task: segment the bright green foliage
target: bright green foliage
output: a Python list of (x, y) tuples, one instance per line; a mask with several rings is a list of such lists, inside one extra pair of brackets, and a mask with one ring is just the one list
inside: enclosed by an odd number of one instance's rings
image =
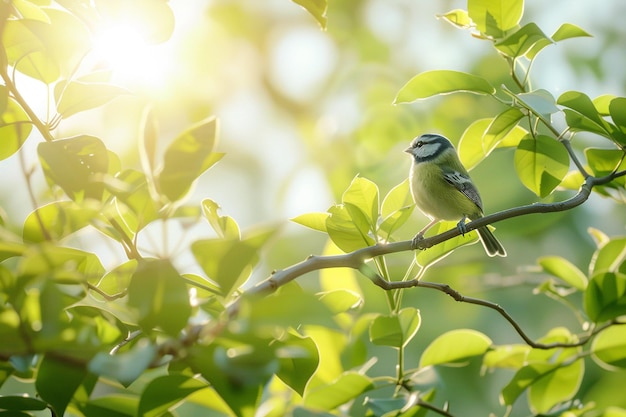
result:
[[(3, 170), (3, 204), (0, 210), (0, 415), (101, 417), (170, 416), (343, 416), (410, 417), (464, 415), (466, 409), (507, 416), (617, 417), (626, 415), (620, 388), (610, 391), (626, 366), (626, 238), (591, 228), (593, 209), (577, 219), (550, 213), (584, 203), (591, 192), (607, 199), (597, 206), (623, 214), (626, 179), (626, 98), (608, 93), (594, 98), (579, 90), (553, 95), (553, 86), (534, 85), (535, 59), (566, 40), (591, 36), (579, 26), (563, 22), (552, 34), (524, 17), (524, 0), (469, 0), (466, 7), (437, 15), (488, 48), (494, 61), (469, 59), (466, 72), (438, 68), (407, 77), (406, 67), (389, 68), (393, 52), (375, 33), (376, 3), (297, 0), (283, 4), (289, 17), (300, 16), (336, 48), (326, 85), (317, 86), (310, 101), (294, 99), (276, 82), (275, 64), (261, 55), (273, 55), (274, 41), (286, 28), (272, 20), (277, 7), (247, 2), (212, 2), (202, 17), (202, 48), (191, 42), (169, 59), (179, 71), (162, 91), (155, 87), (148, 105), (142, 92), (119, 84), (93, 48), (101, 30), (133, 27), (150, 49), (168, 41), (179, 23), (168, 0), (14, 1), (0, 3), (0, 159)], [(467, 247), (479, 241), (475, 230), (459, 236), (455, 221), (441, 222), (429, 230), (425, 239), (458, 234), (424, 250), (410, 251), (410, 239), (419, 228), (406, 167), (385, 166), (388, 149), (401, 149), (424, 125), (457, 132), (460, 161), (482, 182), (485, 169), (493, 187), (480, 187), (486, 202), (505, 194), (524, 208), (513, 214), (543, 213), (525, 217), (516, 228), (510, 211), (500, 218), (510, 258), (484, 261)], [(253, 81), (263, 86), (263, 101), (278, 106), (257, 117), (270, 127), (283, 112), (298, 115), (291, 129), (301, 135), (305, 158), (290, 149), (279, 155), (286, 167), (317, 164), (336, 200), (326, 211), (294, 215), (297, 233), (280, 233), (275, 225), (247, 228), (216, 195), (244, 190), (245, 203), (263, 215), (270, 192), (257, 187), (264, 178), (250, 160), (283, 146), (282, 137), (269, 145), (264, 131), (242, 146), (233, 140), (224, 146), (230, 152), (213, 184), (193, 193), (208, 169), (220, 170), (219, 121), (211, 112), (229, 115), (229, 106), (247, 102)], [(509, 283), (531, 270), (538, 273), (532, 299), (526, 286)], [(529, 241), (546, 253), (529, 269), (523, 250)], [(183, 104), (167, 95), (190, 84), (196, 94)], [(412, 106), (400, 105), (437, 97), (425, 116)], [(499, 292), (476, 285), (497, 274)], [(318, 53), (305, 44), (290, 64)], [(372, 107), (345, 118), (352, 101)], [(449, 297), (429, 297), (436, 289), (462, 302), (452, 306)], [(222, 54), (237, 68), (217, 68)], [(220, 70), (238, 83), (221, 85)], [(359, 67), (371, 61), (377, 69), (368, 74)], [(98, 133), (97, 124), (108, 124), (110, 136)], [(235, 89), (244, 100), (234, 100), (224, 92)], [(327, 97), (334, 88), (349, 100)], [(589, 385), (598, 383), (608, 393), (600, 395)], [(279, 197), (292, 184), (276, 184)], [(205, 73), (206, 79), (196, 83), (194, 70)], [(544, 306), (552, 300), (559, 302), (558, 311)], [(345, 123), (358, 125), (344, 137)], [(172, 102), (164, 114), (159, 100)], [(247, 70), (261, 62), (259, 74)], [(373, 21), (360, 27), (361, 15)], [(180, 39), (198, 31), (175, 33)], [(513, 284), (514, 295), (501, 295)]]

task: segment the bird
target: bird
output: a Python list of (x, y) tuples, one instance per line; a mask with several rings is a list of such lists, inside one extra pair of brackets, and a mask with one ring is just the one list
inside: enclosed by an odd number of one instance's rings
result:
[[(466, 231), (465, 219), (475, 220), (483, 216), (483, 204), (478, 191), (465, 168), (462, 164), (454, 147), (450, 140), (439, 134), (426, 133), (414, 138), (404, 152), (410, 154), (413, 159), (409, 174), (410, 190), (417, 207), (432, 220), (413, 239), (414, 245), (424, 238), (424, 234), (428, 229), (441, 220), (459, 220), (457, 227), (463, 235)], [(487, 226), (476, 229), (482, 244), (488, 256), (506, 256), (506, 251)]]

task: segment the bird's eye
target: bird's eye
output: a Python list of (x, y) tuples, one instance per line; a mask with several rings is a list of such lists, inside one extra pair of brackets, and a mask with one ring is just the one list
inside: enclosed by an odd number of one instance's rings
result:
[(420, 147), (424, 145), (424, 142), (423, 141), (419, 141), (415, 143), (415, 147), (419, 148)]

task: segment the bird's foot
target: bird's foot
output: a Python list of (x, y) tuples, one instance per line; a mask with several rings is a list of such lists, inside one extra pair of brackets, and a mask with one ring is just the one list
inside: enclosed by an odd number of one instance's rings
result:
[(424, 234), (425, 233), (421, 232), (417, 234), (416, 234), (414, 238), (412, 239), (411, 248), (414, 250), (419, 249), (424, 250), (424, 248), (421, 248), (419, 244), (420, 244), (420, 242), (424, 240)]
[(467, 232), (466, 222), (467, 217), (465, 215), (457, 224), (457, 228), (463, 237)]

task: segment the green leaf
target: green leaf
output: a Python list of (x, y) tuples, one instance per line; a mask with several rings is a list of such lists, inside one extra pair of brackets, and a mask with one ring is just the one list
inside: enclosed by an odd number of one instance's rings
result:
[(212, 239), (195, 241), (191, 246), (192, 252), (198, 263), (209, 278), (218, 284), (224, 297), (228, 297), (248, 279), (253, 268), (258, 261), (258, 251), (274, 233), (274, 230), (260, 230), (255, 234), (241, 240), (232, 238), (228, 239)]
[(154, 417), (161, 416), (177, 403), (184, 401), (186, 397), (194, 392), (207, 387), (206, 383), (191, 377), (180, 374), (172, 374), (158, 377), (149, 382), (141, 395), (137, 416), (144, 417)]
[(477, 331), (468, 329), (461, 329), (447, 332), (441, 335), (428, 345), (422, 354), (420, 361), (420, 367), (457, 363), (465, 361), (471, 357), (483, 355), (490, 348), (492, 341), (485, 335)]
[(213, 343), (207, 347), (196, 343), (189, 348), (185, 360), (190, 365), (194, 372), (200, 373), (211, 384), (213, 388), (232, 410), (237, 417), (251, 417), (255, 416), (264, 386), (272, 374), (277, 371), (278, 361), (268, 356), (275, 352), (265, 346), (264, 351), (256, 346), (246, 346), (242, 349), (230, 348), (227, 353), (223, 346)]
[(371, 342), (377, 345), (389, 346), (399, 348), (405, 347), (415, 335), (419, 328), (421, 320), (419, 310), (412, 308), (404, 308), (399, 313), (388, 316), (379, 315), (372, 322), (370, 328), (370, 338)]
[(459, 28), (465, 29), (471, 27), (472, 23), (471, 19), (470, 19), (467, 11), (460, 9), (455, 9), (443, 14), (439, 14), (435, 16), (438, 18), (443, 19), (449, 23)]
[(93, 253), (72, 248), (53, 245), (48, 243), (43, 243), (38, 245), (32, 245), (24, 252), (17, 269), (18, 274), (25, 277), (47, 277), (52, 278), (59, 283), (71, 284), (82, 283), (91, 280), (97, 280), (104, 274), (105, 270), (98, 257)]
[(521, 181), (526, 187), (542, 198), (548, 196), (561, 182), (568, 172), (569, 166), (569, 156), (565, 148), (556, 140), (548, 136), (540, 135), (535, 138), (528, 136), (521, 141), (516, 151), (514, 160), (516, 170)]
[[(575, 112), (564, 110), (568, 126), (575, 131), (589, 131), (612, 139), (620, 143), (626, 143), (626, 133), (604, 119), (590, 98), (583, 93), (576, 91), (569, 91), (564, 93), (558, 98), (557, 103), (563, 106), (567, 107)], [(618, 120), (622, 120), (622, 110), (615, 110), (616, 116)]]
[[(612, 119), (622, 133), (626, 133), (626, 98), (622, 97), (619, 97), (612, 99), (609, 105), (609, 112)], [(621, 141), (622, 144), (626, 144), (626, 141)]]
[(98, 217), (99, 209), (98, 205), (91, 201), (86, 201), (81, 204), (78, 204), (72, 201), (58, 201), (38, 208), (28, 215), (24, 223), (23, 234), (24, 241), (39, 243), (50, 239), (59, 240), (89, 225), (92, 221)]
[(575, 396), (579, 389), (584, 375), (584, 361), (581, 358), (568, 365), (560, 367), (552, 371), (546, 373), (532, 383), (529, 390), (529, 403), (534, 414), (541, 414), (546, 413), (556, 405), (564, 401), (569, 400)]
[[(87, 375), (87, 371), (84, 367), (71, 364), (55, 358), (51, 355), (45, 355), (40, 363), (35, 382), (35, 386), (38, 394), (43, 400), (50, 404), (56, 415), (63, 416), (67, 406), (77, 390)], [(59, 383), (60, 376), (62, 376), (63, 383)]]
[(88, 83), (77, 81), (60, 81), (55, 86), (55, 94), (57, 105), (57, 111), (63, 118), (67, 118), (77, 113), (99, 107), (122, 95), (131, 94), (128, 90), (113, 85), (101, 83)]
[(327, 0), (291, 0), (295, 3), (301, 6), (307, 10), (318, 22), (322, 29), (326, 30), (327, 19), (326, 15), (327, 9)]
[(391, 235), (403, 225), (404, 225), (409, 218), (415, 207), (410, 191), (409, 179), (406, 180), (394, 187), (385, 197), (382, 204), (381, 211), (382, 221), (378, 228), (379, 234), (387, 241), (391, 240)]
[(467, 92), (476, 94), (489, 95), (495, 94), (495, 89), (486, 79), (470, 74), (462, 72), (447, 70), (435, 70), (421, 73), (412, 78), (409, 82), (402, 87), (394, 100), (394, 104), (407, 103), (437, 95), (454, 93), (459, 92)]
[(335, 314), (343, 313), (356, 308), (363, 304), (363, 299), (361, 295), (353, 291), (345, 289), (337, 289), (321, 293), (320, 300)]
[(468, 12), (469, 16), (480, 32), (486, 35), (497, 39), (502, 37), (510, 30), (516, 27), (519, 23), (522, 17), (524, 4), (523, 0), (468, 0)]
[(524, 107), (530, 109), (535, 113), (541, 115), (548, 120), (550, 115), (558, 112), (559, 110), (556, 105), (556, 101), (551, 93), (544, 89), (538, 89), (527, 93), (520, 93), (515, 95), (516, 99), (523, 104)]
[(229, 239), (240, 239), (241, 236), (238, 224), (236, 222), (231, 216), (222, 216), (218, 214), (220, 207), (217, 203), (209, 199), (204, 199), (201, 204), (203, 214), (219, 237)]
[[(417, 262), (421, 267), (426, 267), (430, 266), (444, 258), (457, 248), (478, 242), (478, 236), (476, 232), (472, 231), (463, 235), (457, 236), (434, 246), (423, 251), (416, 251), (416, 258)], [(440, 234), (456, 227), (457, 222), (442, 221), (430, 229), (428, 236)]]
[(175, 138), (165, 151), (163, 168), (159, 175), (159, 191), (172, 202), (180, 200), (186, 195), (198, 177), (222, 158), (225, 154), (213, 152), (217, 139), (217, 120), (214, 116), (195, 124)]
[(280, 369), (277, 375), (281, 380), (295, 391), (302, 397), (306, 387), (319, 365), (319, 354), (315, 343), (311, 337), (303, 337), (293, 332), (289, 332), (284, 340), (279, 341), (276, 347), (276, 351), (280, 365)]
[(542, 267), (544, 271), (562, 280), (578, 290), (583, 291), (586, 289), (588, 281), (586, 275), (570, 262), (562, 257), (556, 256), (546, 256), (538, 259), (538, 263)]
[(590, 276), (601, 272), (617, 272), (626, 273), (626, 238), (620, 237), (605, 241), (601, 241), (599, 248), (593, 255), (590, 265)]
[(19, 242), (5, 241), (0, 241), (0, 262), (13, 257), (19, 256), (25, 252), (26, 247), (23, 243)]
[(609, 272), (601, 272), (593, 275), (588, 285), (584, 299), (584, 307), (590, 319), (595, 322), (601, 322), (613, 319), (622, 315), (626, 314), (626, 274)]
[(378, 188), (375, 183), (365, 178), (356, 176), (352, 181), (348, 188), (344, 192), (342, 196), (342, 203), (348, 207), (354, 207), (361, 211), (368, 223), (370, 230), (374, 230), (379, 216), (379, 193)]
[(366, 376), (355, 372), (347, 372), (331, 383), (312, 390), (307, 391), (304, 400), (304, 405), (323, 410), (330, 411), (356, 398), (365, 392), (374, 388), (373, 382)]
[(139, 312), (139, 323), (146, 333), (151, 333), (153, 328), (158, 327), (171, 336), (177, 336), (186, 325), (191, 313), (191, 308), (185, 282), (169, 260), (163, 259), (145, 259), (138, 263), (137, 270), (133, 273), (128, 290), (128, 304)]
[(494, 347), (493, 349), (486, 352), (483, 359), (483, 366), (491, 369), (496, 368), (511, 369), (516, 370), (521, 368), (526, 363), (526, 359), (531, 347), (527, 345), (506, 345)]
[(0, 397), (0, 410), (16, 411), (21, 410), (43, 410), (47, 408), (47, 403), (37, 398), (32, 397), (24, 395), (4, 395)]
[(616, 368), (626, 368), (626, 328), (623, 326), (615, 325), (608, 328), (596, 336), (593, 341), (591, 347), (592, 358), (601, 366), (610, 370), (616, 370)]
[(464, 166), (469, 170), (475, 167), (491, 153), (495, 148), (502, 147), (517, 147), (522, 138), (528, 134), (528, 131), (517, 124), (491, 148), (486, 148), (483, 137), (495, 119), (479, 119), (471, 124), (464, 132), (459, 142), (458, 149), (459, 156)]
[(289, 220), (302, 225), (306, 227), (326, 233), (327, 232), (326, 225), (326, 221), (330, 214), (328, 213), (309, 213), (300, 215)]
[(114, 355), (102, 352), (98, 353), (88, 364), (88, 368), (90, 372), (96, 375), (111, 378), (121, 383), (122, 385), (127, 386), (139, 378), (155, 359), (158, 352), (156, 346), (152, 344), (146, 339), (142, 338), (128, 350)]
[(84, 415), (92, 417), (135, 417), (137, 413), (139, 399), (137, 396), (133, 396), (118, 394), (111, 394), (89, 400), (84, 407)]
[(542, 49), (546, 46), (552, 43), (551, 39), (547, 37), (535, 23), (529, 23), (505, 38), (495, 43), (495, 47), (506, 56), (513, 58), (517, 58), (526, 55), (531, 59)]
[(102, 180), (108, 169), (109, 155), (104, 143), (96, 137), (86, 135), (82, 135), (66, 139), (58, 140), (51, 142), (43, 142), (38, 145), (38, 154), (47, 180), (50, 185), (58, 185), (71, 198), (76, 201), (81, 201), (86, 198), (101, 199), (104, 188)]
[(151, 222), (160, 218), (158, 206), (154, 201), (150, 192), (146, 176), (140, 171), (131, 169), (123, 171), (116, 176), (116, 180), (120, 181), (117, 185), (116, 190), (109, 186), (109, 191), (116, 196), (116, 203), (121, 203), (127, 210), (117, 207), (121, 216), (124, 220), (124, 224), (129, 227), (132, 232), (137, 233)]
[(564, 23), (559, 27), (551, 37), (555, 42), (559, 42), (563, 40), (572, 38), (577, 37), (591, 37), (591, 35), (579, 27), (573, 24), (568, 23)]
[(494, 148), (517, 126), (519, 122), (525, 115), (517, 108), (511, 107), (501, 113), (493, 119), (483, 136), (483, 150), (487, 153)]
[(18, 103), (14, 99), (7, 96), (7, 91), (5, 86), (0, 86), (0, 93), (6, 104), (0, 116), (0, 136), (2, 139), (0, 142), (0, 160), (4, 160), (18, 151), (31, 133), (32, 129), (32, 125), (28, 116)]
[[(331, 207), (328, 211), (330, 215), (326, 220), (326, 229), (330, 237), (337, 247), (346, 252), (350, 252), (365, 247), (372, 246), (375, 242), (373, 238), (369, 236), (368, 232), (370, 227), (361, 211), (355, 207), (352, 211), (345, 205), (336, 205)], [(353, 215), (357, 217), (360, 213), (362, 216), (354, 218)]]

